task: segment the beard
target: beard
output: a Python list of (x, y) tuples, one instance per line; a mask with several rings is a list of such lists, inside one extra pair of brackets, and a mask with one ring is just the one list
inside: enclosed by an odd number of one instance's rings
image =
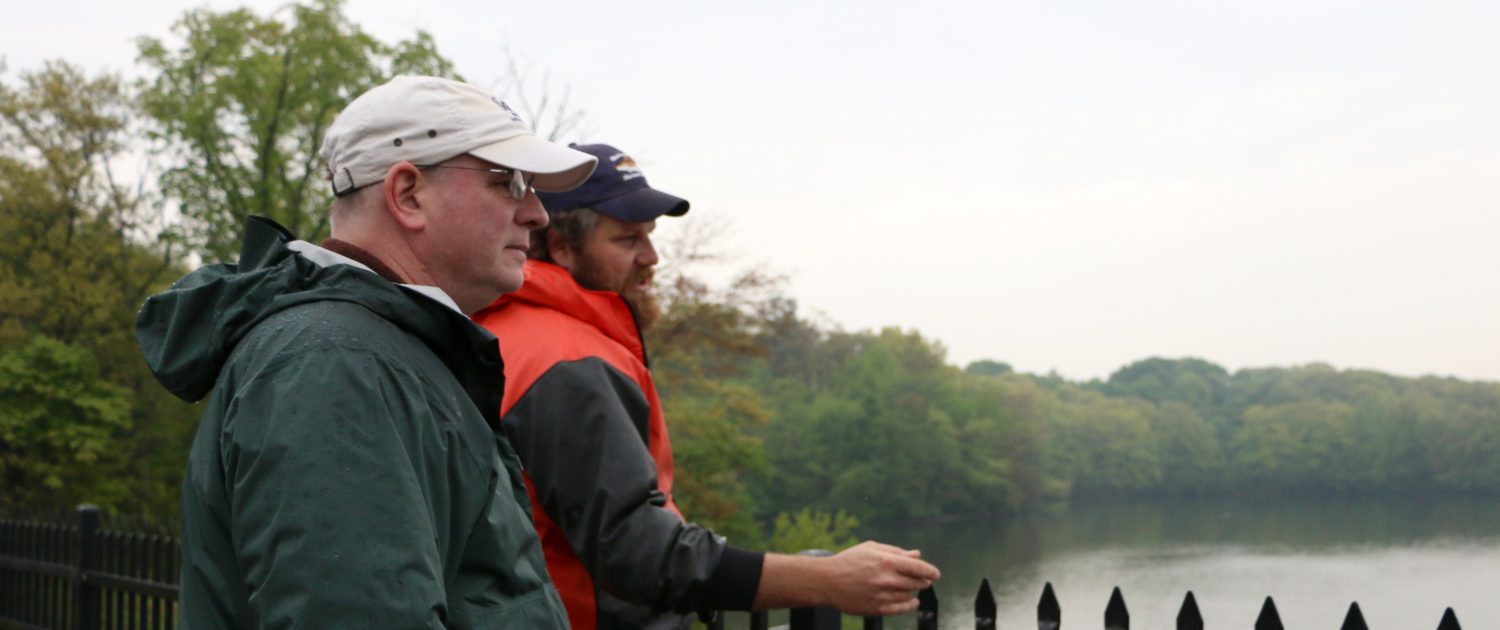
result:
[(653, 328), (660, 320), (663, 314), (659, 298), (655, 292), (649, 288), (642, 291), (629, 290), (621, 293), (622, 298), (634, 308), (639, 328), (643, 334)]
[[(608, 277), (608, 273), (587, 256), (579, 256), (573, 275), (574, 279), (583, 287), (592, 290), (613, 292), (619, 294), (633, 309), (638, 327), (643, 334), (659, 322), (663, 314), (659, 298), (651, 288), (650, 282), (654, 276), (654, 270), (650, 267), (637, 267), (618, 282), (612, 282)], [(647, 288), (643, 290), (634, 288), (645, 282)]]

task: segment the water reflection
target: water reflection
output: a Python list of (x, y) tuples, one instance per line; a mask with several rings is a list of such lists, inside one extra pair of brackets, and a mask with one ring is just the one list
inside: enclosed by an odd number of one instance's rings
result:
[[(1500, 531), (1500, 507), (1491, 499), (1431, 498), (1412, 500), (1374, 499), (1309, 499), (1253, 502), (1207, 501), (1184, 503), (1122, 502), (1080, 505), (1046, 511), (1007, 524), (963, 523), (876, 532), (882, 540), (919, 548), (942, 568), (943, 627), (958, 628), (971, 624), (973, 596), (982, 577), (989, 577), (1000, 605), (999, 627), (1023, 628), (1035, 625), (1035, 604), (1045, 582), (1052, 581), (1063, 606), (1065, 627), (1102, 627), (1103, 610), (1112, 587), (1121, 586), (1136, 628), (1169, 628), (1187, 590), (1193, 590), (1209, 628), (1250, 628), (1266, 594), (1274, 597), (1288, 628), (1337, 628), (1351, 601), (1358, 601), (1371, 628), (1435, 628), (1445, 607), (1453, 606), (1466, 628), (1500, 627)], [(908, 620), (895, 620), (889, 627), (908, 627)]]

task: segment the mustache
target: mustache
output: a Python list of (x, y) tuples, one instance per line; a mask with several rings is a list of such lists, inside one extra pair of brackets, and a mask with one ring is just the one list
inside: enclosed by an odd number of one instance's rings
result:
[(643, 267), (632, 272), (627, 279), (627, 286), (635, 286), (644, 282), (654, 282), (655, 273), (653, 268), (649, 267)]

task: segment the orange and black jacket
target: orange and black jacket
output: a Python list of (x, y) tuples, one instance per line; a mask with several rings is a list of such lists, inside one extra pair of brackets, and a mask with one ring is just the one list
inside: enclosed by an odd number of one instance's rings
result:
[(633, 312), (620, 295), (581, 288), (565, 269), (549, 263), (527, 261), (524, 286), (474, 315), (475, 320), (499, 338), (506, 373), (501, 424), (523, 463), (535, 521), (551, 576), (563, 599), (574, 629), (676, 627), (688, 620), (683, 615), (700, 610), (748, 610), (759, 584), (763, 555), (731, 546), (710, 530), (684, 521), (672, 497), (673, 466), (669, 437)]

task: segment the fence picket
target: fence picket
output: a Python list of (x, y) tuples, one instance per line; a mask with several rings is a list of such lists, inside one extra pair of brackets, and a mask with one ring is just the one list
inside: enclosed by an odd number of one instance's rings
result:
[[(143, 546), (144, 534), (130, 534), (126, 536), (128, 548), (127, 555), (129, 567), (126, 574), (131, 577), (143, 577), (144, 551)], [(126, 593), (131, 603), (127, 610), (129, 616), (127, 630), (141, 630), (144, 619), (144, 597), (136, 592)]]
[(1357, 602), (1352, 602), (1344, 620), (1341, 626), (1341, 630), (1369, 630)]
[[(64, 578), (55, 578), (50, 581), (50, 589), (53, 593), (54, 603), (50, 612), (51, 617), (60, 621), (66, 622), (69, 617), (68, 612), (72, 606), (71, 598), (73, 595)], [(71, 541), (72, 529), (66, 525), (57, 524), (52, 526), (54, 538), (54, 547), (51, 551), (51, 561), (60, 564), (68, 564), (74, 561), (70, 552), (72, 548)]]
[(769, 614), (765, 611), (753, 611), (750, 616), (750, 630), (768, 630), (769, 626)]
[[(147, 541), (149, 551), (146, 558), (151, 558), (147, 565), (148, 569), (144, 576), (155, 582), (163, 582), (162, 575), (162, 553), (165, 549), (162, 545), (162, 537), (158, 535), (152, 535)], [(162, 597), (152, 597), (147, 612), (147, 617), (150, 621), (149, 627), (153, 630), (159, 630), (162, 625)]]
[(1104, 623), (1106, 630), (1129, 630), (1129, 615), (1120, 589), (1117, 585), (1113, 590), (1105, 610)]
[[(118, 535), (112, 532), (100, 532), (102, 561), (100, 569), (104, 572), (114, 575), (120, 575), (122, 562)], [(101, 586), (100, 590), (105, 602), (101, 617), (101, 626), (113, 629), (122, 627), (121, 616), (121, 610), (124, 605), (122, 594), (119, 590)]]
[(1203, 630), (1204, 626), (1202, 618), (1194, 595), (1192, 591), (1188, 591), (1178, 614), (1176, 621), (1176, 630)]
[(916, 626), (918, 630), (937, 630), (939, 618), (939, 602), (935, 585), (922, 589), (918, 594), (919, 605), (917, 611), (917, 622)]
[(1449, 606), (1445, 611), (1437, 630), (1461, 630), (1459, 622), (1453, 609)]
[(996, 629), (997, 606), (988, 579), (983, 578), (974, 604), (975, 626), (976, 630), (992, 630)]
[[(45, 577), (40, 575), (28, 576), (26, 588), (24, 590), (26, 601), (23, 605), (22, 616), (24, 620), (39, 620), (40, 616), (38, 598), (40, 586)], [(28, 549), (36, 549), (39, 528), (34, 526), (24, 529)]]
[(1060, 605), (1055, 595), (1051, 582), (1046, 582), (1037, 610), (1039, 630), (1058, 630), (1060, 626)]
[(1280, 618), (1272, 597), (1267, 596), (1254, 626), (1254, 630), (1284, 630), (1282, 622)]
[(93, 630), (101, 627), (101, 613), (100, 586), (84, 578), (84, 571), (101, 569), (100, 539), (99, 530), (103, 510), (94, 505), (86, 504), (78, 507), (79, 529), (79, 554), (77, 566), (79, 572), (75, 580), (75, 627), (81, 630)]

